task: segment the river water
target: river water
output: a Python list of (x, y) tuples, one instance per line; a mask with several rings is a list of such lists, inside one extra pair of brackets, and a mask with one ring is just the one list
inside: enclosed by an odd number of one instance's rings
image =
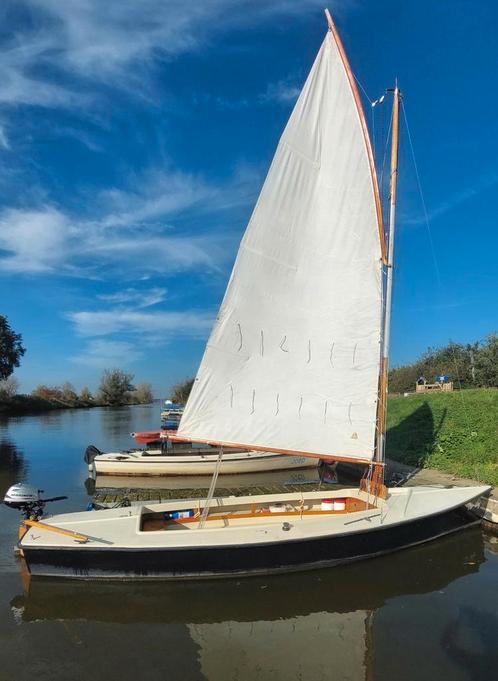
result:
[[(498, 540), (474, 528), (437, 542), (382, 558), (339, 568), (285, 576), (204, 582), (139, 584), (41, 581), (23, 585), (13, 550), (19, 519), (17, 512), (0, 505), (0, 681), (113, 681), (259, 681), (380, 680), (384, 681), (439, 680), (465, 681), (496, 678), (498, 663)], [(88, 473), (81, 457), (89, 442), (104, 450), (131, 447), (130, 431), (156, 428), (159, 408), (155, 406), (65, 411), (0, 420), (0, 496), (13, 483), (23, 479), (45, 490), (46, 495), (67, 494), (70, 499), (54, 504), (53, 511), (82, 510), (90, 500), (85, 483)]]

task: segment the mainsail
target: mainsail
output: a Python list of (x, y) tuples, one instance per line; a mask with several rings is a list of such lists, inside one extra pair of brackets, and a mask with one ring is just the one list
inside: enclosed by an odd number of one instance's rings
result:
[(230, 444), (335, 458), (371, 460), (374, 454), (377, 413), (381, 334), (383, 237), (378, 192), (368, 135), (354, 82), (335, 29), (330, 27), (283, 134), (239, 250), (228, 286), (181, 422), (177, 436), (195, 441)]

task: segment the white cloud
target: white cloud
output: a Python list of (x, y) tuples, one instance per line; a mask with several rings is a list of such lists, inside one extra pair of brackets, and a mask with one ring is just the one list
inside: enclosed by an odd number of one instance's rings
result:
[(129, 180), (129, 184), (133, 185), (133, 189), (121, 189), (113, 188), (102, 191), (97, 200), (105, 207), (106, 213), (100, 222), (103, 227), (115, 227), (141, 224), (159, 218), (170, 218), (188, 210), (194, 210), (199, 214), (207, 214), (244, 205), (253, 198), (255, 187), (260, 179), (252, 167), (240, 165), (230, 179), (223, 183), (213, 183), (198, 174), (180, 172), (175, 170), (153, 169)]
[(121, 341), (101, 339), (97, 339), (89, 342), (82, 352), (70, 357), (70, 360), (75, 363), (94, 368), (107, 368), (117, 366), (126, 366), (141, 359), (143, 354), (135, 348), (133, 344), (125, 341)]
[(19, 32), (12, 36), (9, 44), (1, 43), (0, 60), (0, 103), (19, 105), (19, 104), (36, 105), (51, 108), (81, 106), (88, 103), (90, 99), (88, 93), (78, 93), (66, 86), (58, 84), (46, 78), (36, 78), (33, 74), (34, 69), (43, 61), (46, 55), (54, 55), (55, 42), (50, 35), (44, 35), (43, 31), (32, 34)]
[(455, 193), (442, 202), (426, 214), (423, 210), (416, 216), (409, 216), (402, 219), (403, 224), (424, 225), (426, 221), (431, 222), (443, 215), (454, 210), (455, 208), (494, 186), (498, 183), (498, 174), (492, 173), (480, 177), (470, 186)]
[(265, 93), (260, 96), (260, 101), (267, 102), (271, 102), (288, 103), (296, 100), (300, 92), (300, 87), (293, 83), (288, 79), (273, 83), (269, 83)]
[(144, 312), (133, 309), (113, 309), (104, 311), (85, 311), (71, 312), (67, 316), (75, 325), (77, 333), (84, 336), (103, 336), (118, 333), (145, 334), (175, 334), (176, 337), (181, 336), (204, 338), (213, 324), (214, 317), (212, 313), (204, 311), (176, 312), (174, 311)]
[(156, 305), (164, 300), (167, 293), (167, 289), (157, 287), (146, 290), (141, 290), (133, 288), (129, 288), (118, 291), (112, 294), (104, 294), (96, 296), (102, 301), (118, 305), (127, 304), (131, 304), (139, 308), (145, 308)]
[(88, 97), (88, 87), (84, 95), (69, 88), (59, 78), (57, 83), (42, 75), (40, 67), (64, 75), (128, 89), (144, 96), (149, 73), (155, 62), (196, 50), (209, 43), (217, 33), (256, 25), (283, 17), (322, 10), (323, 0), (237, 0), (199, 0), (195, 3), (182, 0), (73, 0), (4, 0), (0, 9), (0, 19), (23, 10), (30, 19), (4, 39), (0, 62), (0, 101), (16, 104), (33, 104), (43, 106), (77, 106)]
[[(197, 267), (216, 271), (233, 253), (233, 228), (230, 223), (222, 230), (215, 231), (207, 226), (214, 221), (223, 223), (223, 212), (252, 203), (260, 176), (243, 166), (227, 182), (215, 184), (201, 177), (170, 170), (148, 172), (132, 180), (133, 190), (113, 189), (103, 191), (92, 206), (96, 214), (94, 218), (72, 218), (56, 207), (44, 205), (31, 209), (7, 209), (0, 213), (0, 252), (0, 270), (30, 273), (85, 274), (89, 272), (94, 276), (100, 272), (105, 276), (118, 269), (141, 276), (159, 272), (169, 274)], [(184, 221), (190, 221), (193, 227), (184, 227)]]
[(76, 231), (68, 217), (53, 207), (45, 206), (37, 210), (8, 209), (0, 215), (0, 249), (7, 253), (0, 260), (0, 268), (9, 272), (42, 273), (52, 270), (65, 259), (69, 246), (69, 241)]
[(10, 149), (10, 144), (6, 130), (5, 126), (2, 124), (0, 124), (0, 147), (4, 148), (5, 149)]

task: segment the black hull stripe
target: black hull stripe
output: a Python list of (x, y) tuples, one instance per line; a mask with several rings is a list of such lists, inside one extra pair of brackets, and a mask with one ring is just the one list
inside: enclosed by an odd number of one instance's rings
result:
[(420, 520), (404, 523), (373, 532), (369, 531), (346, 535), (259, 545), (206, 548), (170, 548), (134, 550), (119, 549), (109, 550), (97, 550), (85, 548), (58, 549), (24, 548), (24, 555), (31, 574), (35, 576), (62, 577), (78, 579), (191, 579), (251, 575), (315, 569), (373, 557), (433, 540), (478, 522), (464, 510), (459, 509)]

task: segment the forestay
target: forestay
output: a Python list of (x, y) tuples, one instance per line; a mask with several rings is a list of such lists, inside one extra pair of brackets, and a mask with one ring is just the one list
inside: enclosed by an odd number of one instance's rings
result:
[(377, 184), (372, 169), (368, 137), (362, 123), (362, 114), (336, 34), (329, 30), (283, 134), (259, 198), (242, 241), (229, 284), (180, 425), (178, 436), (198, 440), (357, 459), (372, 459), (374, 451), (379, 373), (382, 300), (381, 253)]

